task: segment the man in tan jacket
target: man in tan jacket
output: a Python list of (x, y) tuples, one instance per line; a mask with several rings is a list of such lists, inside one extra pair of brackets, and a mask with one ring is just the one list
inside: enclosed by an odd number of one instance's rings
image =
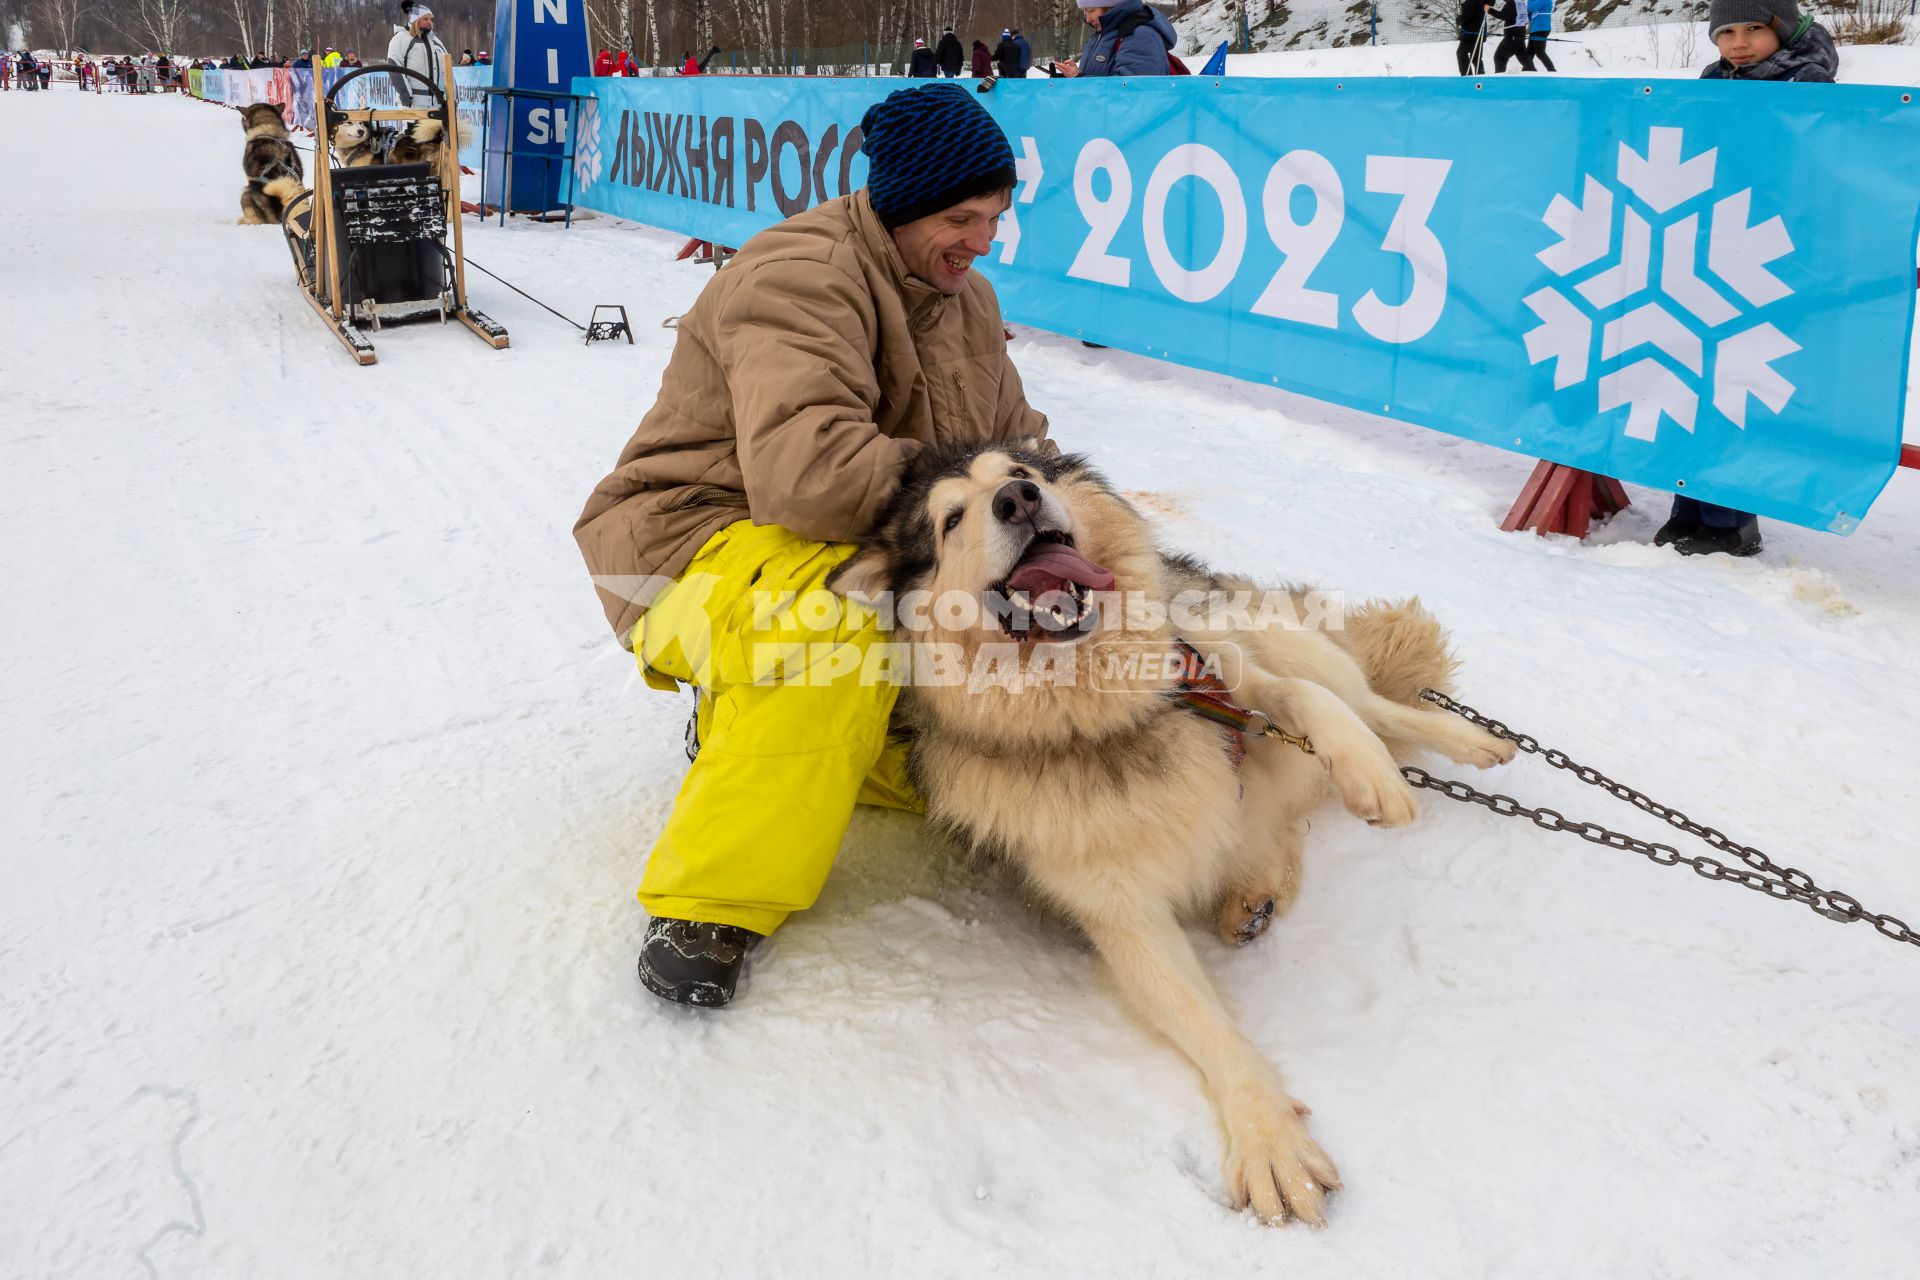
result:
[[(729, 1002), (748, 948), (818, 896), (856, 801), (918, 807), (885, 733), (898, 687), (861, 677), (864, 652), (881, 638), (875, 619), (826, 592), (823, 581), (884, 509), (906, 461), (924, 445), (951, 440), (1045, 438), (1046, 418), (1027, 405), (993, 290), (971, 265), (988, 252), (1016, 178), (1008, 140), (972, 93), (951, 83), (894, 92), (862, 119), (869, 186), (760, 232), (719, 272), (684, 318), (657, 398), (610, 474), (597, 485), (574, 529), (609, 619), (655, 688), (698, 687), (698, 752), (650, 857), (638, 895), (652, 916), (639, 962), (643, 984), (661, 998), (710, 1007)], [(769, 679), (768, 654), (802, 658)]]

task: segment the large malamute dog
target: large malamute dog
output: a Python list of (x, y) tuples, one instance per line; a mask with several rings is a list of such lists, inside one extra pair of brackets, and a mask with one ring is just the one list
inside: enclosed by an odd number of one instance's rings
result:
[[(1354, 815), (1385, 826), (1411, 822), (1416, 806), (1395, 757), (1431, 751), (1481, 768), (1511, 760), (1514, 746), (1418, 701), (1423, 687), (1449, 688), (1453, 669), (1439, 625), (1415, 603), (1372, 603), (1315, 627), (1330, 610), (1299, 589), (1257, 595), (1254, 584), (1158, 551), (1148, 522), (1080, 459), (1015, 446), (930, 449), (917, 457), (875, 534), (829, 580), (834, 591), (891, 613), (897, 651), (912, 645), (913, 671), (899, 714), (912, 734), (911, 765), (933, 822), (1020, 869), (1040, 899), (1075, 921), (1105, 960), (1131, 1006), (1198, 1066), (1226, 1135), (1225, 1181), (1236, 1202), (1275, 1224), (1291, 1216), (1323, 1225), (1325, 1193), (1341, 1184), (1275, 1069), (1237, 1028), (1181, 927), (1182, 918), (1209, 915), (1222, 938), (1241, 945), (1258, 937), (1297, 895), (1306, 816), (1331, 790)], [(1311, 740), (1312, 754), (1272, 738), (1236, 739), (1205, 713), (1226, 706), (1263, 712), (1282, 730)], [(1212, 675), (1232, 690), (1223, 697), (1180, 697)]]
[(304, 171), (298, 152), (290, 142), (282, 105), (261, 103), (244, 106), (240, 113), (246, 140), (243, 156), (243, 171), (248, 181), (241, 194), (241, 224), (279, 224), (286, 205), (304, 190)]

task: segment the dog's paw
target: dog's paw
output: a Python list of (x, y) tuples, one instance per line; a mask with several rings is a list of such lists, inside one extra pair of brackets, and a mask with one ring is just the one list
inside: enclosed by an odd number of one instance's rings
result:
[(1231, 945), (1245, 946), (1264, 934), (1278, 913), (1276, 897), (1257, 893), (1248, 894), (1232, 893), (1222, 903), (1216, 915), (1216, 930), (1221, 939)]
[(1489, 768), (1508, 763), (1514, 759), (1517, 752), (1516, 744), (1510, 740), (1497, 737), (1483, 730), (1476, 730), (1477, 735), (1485, 740), (1474, 745), (1461, 762), (1480, 768)]
[(1392, 827), (1410, 824), (1418, 814), (1412, 789), (1389, 759), (1382, 763), (1364, 758), (1357, 763), (1350, 759), (1334, 759), (1328, 766), (1335, 787), (1349, 812), (1371, 825)]
[(1266, 1103), (1257, 1114), (1232, 1127), (1223, 1175), (1236, 1208), (1250, 1208), (1263, 1223), (1277, 1226), (1295, 1218), (1317, 1227), (1324, 1226), (1326, 1192), (1339, 1190), (1342, 1184), (1333, 1162), (1308, 1133), (1303, 1118), (1307, 1108), (1282, 1094)]
[(1484, 769), (1508, 763), (1515, 757), (1517, 748), (1514, 742), (1497, 736), (1477, 726), (1462, 721), (1449, 726), (1445, 739), (1439, 744), (1447, 757), (1456, 763)]

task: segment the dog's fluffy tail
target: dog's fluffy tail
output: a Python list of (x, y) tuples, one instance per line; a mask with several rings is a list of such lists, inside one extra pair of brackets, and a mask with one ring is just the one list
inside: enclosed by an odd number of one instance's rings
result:
[(1330, 633), (1359, 661), (1373, 690), (1385, 698), (1407, 704), (1417, 704), (1422, 691), (1429, 688), (1445, 693), (1452, 691), (1458, 662), (1449, 651), (1445, 634), (1437, 620), (1415, 598), (1403, 601), (1370, 601), (1346, 613), (1344, 630)]
[(264, 192), (285, 206), (304, 193), (306, 189), (303, 183), (298, 179), (288, 176), (270, 180), (263, 185)]

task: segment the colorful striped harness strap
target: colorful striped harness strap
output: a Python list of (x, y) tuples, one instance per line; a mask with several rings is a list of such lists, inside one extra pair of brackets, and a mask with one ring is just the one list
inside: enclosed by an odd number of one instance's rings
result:
[(1315, 754), (1310, 738), (1288, 733), (1277, 726), (1265, 712), (1238, 706), (1228, 695), (1229, 691), (1220, 676), (1209, 668), (1205, 658), (1186, 641), (1176, 638), (1174, 643), (1181, 662), (1180, 671), (1172, 697), (1189, 711), (1221, 726), (1228, 743), (1228, 753), (1237, 770), (1245, 758), (1247, 735), (1277, 739), (1295, 746), (1307, 754)]

